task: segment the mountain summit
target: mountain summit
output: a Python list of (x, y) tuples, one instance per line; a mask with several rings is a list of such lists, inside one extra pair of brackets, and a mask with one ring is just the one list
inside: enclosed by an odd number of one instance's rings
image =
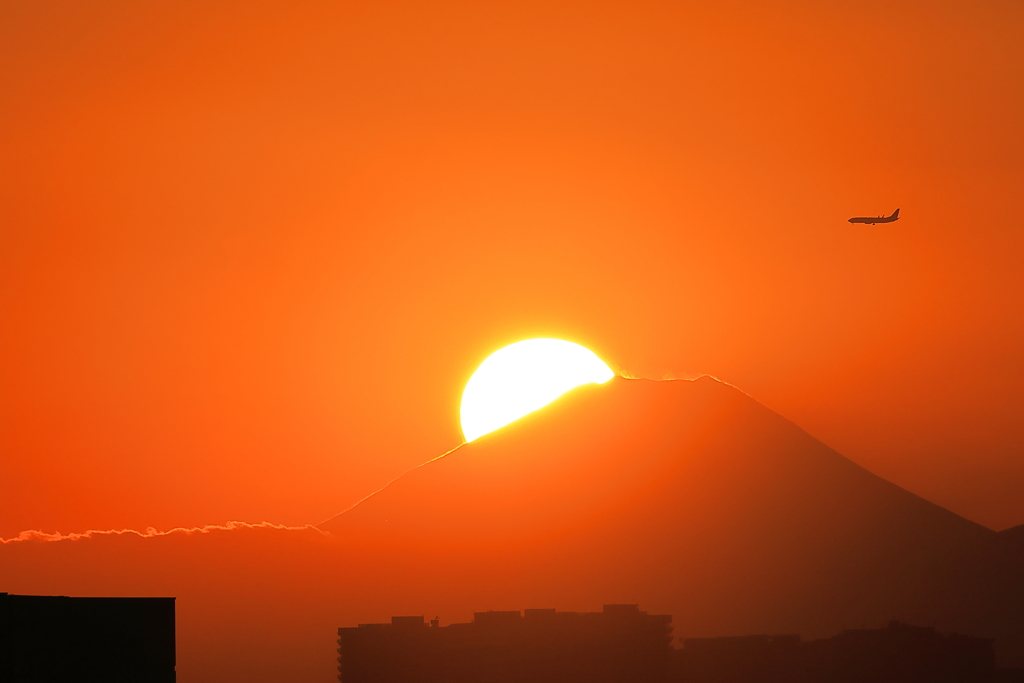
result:
[[(706, 376), (696, 380), (656, 381), (617, 378), (605, 385), (579, 387), (544, 409), (412, 470), (350, 510), (321, 525), (321, 529), (361, 548), (373, 548), (401, 564), (433, 568), (437, 590), (456, 590), (459, 582), (494, 600), (531, 598), (566, 604), (566, 594), (582, 602), (638, 602), (674, 615), (677, 636), (796, 632), (809, 636), (832, 634), (843, 626), (876, 625), (894, 618), (997, 638), (1001, 661), (1021, 661), (1022, 547), (1018, 534), (997, 534), (873, 475), (733, 387)], [(481, 570), (494, 579), (481, 585)]]

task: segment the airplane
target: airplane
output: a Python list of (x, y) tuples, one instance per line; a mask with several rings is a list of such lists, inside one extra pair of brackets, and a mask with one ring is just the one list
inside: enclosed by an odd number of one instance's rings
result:
[(898, 220), (900, 209), (897, 208), (890, 216), (866, 217), (856, 217), (850, 218), (848, 222), (852, 224), (860, 223), (873, 225), (877, 223), (889, 223)]

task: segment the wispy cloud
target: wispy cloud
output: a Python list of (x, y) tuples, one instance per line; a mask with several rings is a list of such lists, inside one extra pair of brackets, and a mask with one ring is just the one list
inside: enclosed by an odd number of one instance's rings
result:
[(218, 531), (229, 531), (243, 529), (263, 529), (297, 531), (312, 531), (322, 534), (314, 525), (291, 526), (275, 524), (268, 522), (253, 523), (230, 521), (223, 525), (206, 525), (198, 527), (178, 527), (163, 531), (150, 527), (143, 531), (131, 529), (91, 530), (66, 534), (45, 532), (37, 530), (26, 530), (11, 538), (5, 539), (0, 538), (0, 544), (24, 542), (51, 542), (83, 540), (101, 536), (136, 536), (140, 538), (151, 538), (181, 534), (185, 535), (202, 534)]

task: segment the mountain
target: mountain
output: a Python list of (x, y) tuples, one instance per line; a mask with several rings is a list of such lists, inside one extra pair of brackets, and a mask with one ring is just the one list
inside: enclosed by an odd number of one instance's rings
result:
[(645, 609), (673, 614), (677, 637), (790, 632), (809, 636), (831, 635), (844, 626), (877, 625), (894, 618), (997, 639), (1000, 662), (1024, 664), (1024, 535), (1017, 529), (997, 533), (958, 516), (868, 472), (732, 386), (704, 376), (694, 381), (615, 380), (574, 390), (546, 408), (412, 470), (350, 510), (320, 526), (362, 556), (384, 557), (395, 576), (422, 575), (425, 590), (476, 597), (480, 609), (543, 606), (599, 605), (603, 602), (640, 602)]
[(316, 529), (268, 524), (232, 524), (143, 534), (126, 531), (97, 532), (61, 540), (44, 535), (0, 545), (0, 592), (42, 594), (177, 597), (178, 680), (318, 683), (335, 677), (337, 627), (386, 620), (394, 614), (437, 616), (445, 623), (469, 620), (477, 610), (552, 607), (567, 611), (597, 611), (605, 603), (637, 602), (650, 613), (671, 613), (677, 637), (779, 633), (828, 636), (845, 627), (879, 626), (894, 618), (956, 632), (994, 637), (1001, 664), (1024, 666), (1024, 526), (996, 533), (961, 518), (865, 471), (731, 386), (706, 378), (693, 381), (613, 380), (604, 385), (578, 388), (544, 409), (413, 470), (347, 512)]

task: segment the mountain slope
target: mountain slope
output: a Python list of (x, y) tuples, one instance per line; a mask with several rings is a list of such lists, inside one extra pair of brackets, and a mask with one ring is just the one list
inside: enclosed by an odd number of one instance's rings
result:
[(733, 387), (707, 377), (692, 381), (612, 380), (608, 385), (581, 387), (543, 410), (413, 470), (351, 510), (320, 526), (353, 546), (413, 567), (433, 567), (437, 590), (458, 592), (459, 582), (473, 582), (473, 572), (490, 571), (494, 581), (480, 597), (561, 601), (564, 595), (589, 604), (627, 599), (675, 616), (677, 636), (787, 631), (813, 635), (832, 633), (843, 625), (874, 624), (897, 618), (999, 636), (1010, 643), (1015, 620), (986, 617), (974, 600), (991, 601), (1013, 577), (989, 586), (977, 558), (990, 557), (1002, 537), (867, 472)]

